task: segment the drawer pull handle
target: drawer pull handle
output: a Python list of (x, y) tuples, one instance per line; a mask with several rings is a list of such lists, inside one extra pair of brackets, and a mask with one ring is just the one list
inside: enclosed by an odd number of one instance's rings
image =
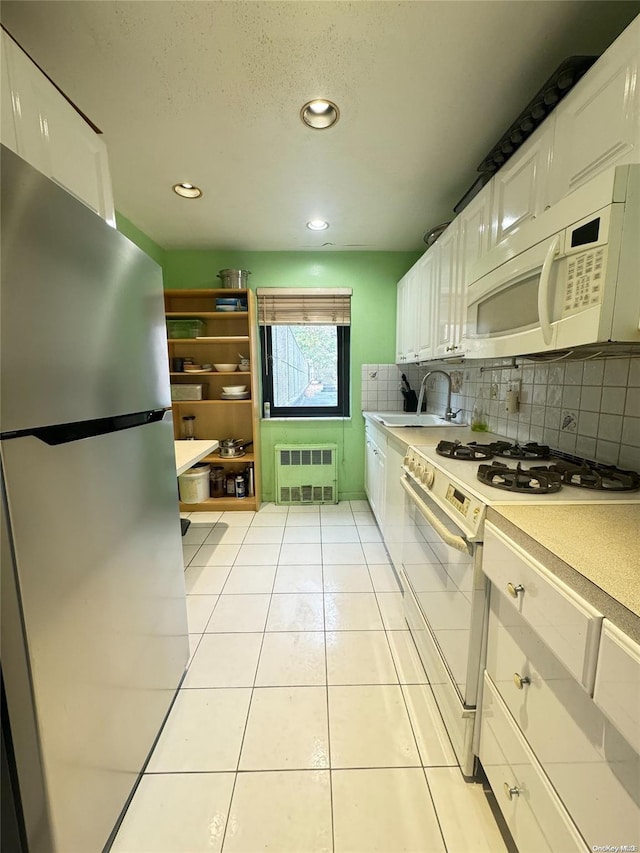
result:
[(524, 592), (524, 588), (521, 584), (515, 585), (512, 583), (507, 583), (507, 590), (510, 596), (517, 599), (519, 593)]
[(530, 678), (526, 676), (522, 676), (516, 672), (513, 677), (514, 682), (517, 688), (521, 690), (525, 687), (523, 686), (530, 684), (531, 682)]
[(505, 782), (503, 786), (505, 794), (511, 802), (514, 796), (520, 796), (520, 789), (515, 786), (510, 786), (508, 782)]

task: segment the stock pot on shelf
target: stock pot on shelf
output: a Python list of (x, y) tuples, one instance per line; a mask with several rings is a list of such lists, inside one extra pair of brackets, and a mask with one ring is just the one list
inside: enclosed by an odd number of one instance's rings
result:
[(244, 456), (246, 452), (245, 448), (253, 443), (253, 442), (249, 440), (228, 438), (220, 441), (219, 454), (222, 458), (235, 458)]

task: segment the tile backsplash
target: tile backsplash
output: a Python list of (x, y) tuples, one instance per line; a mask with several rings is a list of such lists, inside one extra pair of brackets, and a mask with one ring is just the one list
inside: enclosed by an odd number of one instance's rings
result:
[[(400, 389), (401, 373), (405, 375), (418, 395), (421, 380), (430, 369), (443, 370), (452, 376), (454, 387), (460, 389), (452, 394), (452, 409), (462, 409), (459, 416), (469, 423), (476, 397), (483, 393), (490, 431), (520, 441), (537, 441), (572, 454), (634, 470), (640, 470), (640, 354), (629, 357), (615, 357), (566, 362), (537, 362), (517, 358), (518, 369), (510, 368), (511, 359), (476, 360), (457, 365), (405, 366), (401, 368), (394, 364), (362, 364), (362, 409), (372, 411), (402, 411), (403, 399)], [(446, 380), (440, 375), (434, 375), (427, 382), (427, 412), (443, 414), (446, 407)], [(520, 407), (517, 413), (507, 414), (505, 410), (507, 390), (518, 390)]]

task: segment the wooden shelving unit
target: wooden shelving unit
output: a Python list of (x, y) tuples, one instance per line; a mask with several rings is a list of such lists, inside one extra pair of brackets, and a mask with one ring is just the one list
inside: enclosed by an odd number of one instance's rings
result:
[[(205, 321), (206, 328), (202, 337), (186, 339), (173, 337), (167, 339), (169, 366), (173, 358), (191, 356), (199, 363), (238, 363), (240, 354), (250, 358), (251, 370), (222, 373), (216, 371), (197, 373), (170, 371), (171, 384), (204, 384), (207, 398), (197, 401), (173, 401), (172, 406), (175, 438), (181, 440), (182, 417), (194, 415), (196, 438), (234, 438), (253, 443), (243, 457), (222, 458), (216, 452), (202, 460), (223, 467), (226, 472), (242, 472), (249, 465), (253, 466), (254, 495), (241, 499), (229, 496), (212, 498), (197, 504), (180, 502), (180, 509), (185, 512), (243, 510), (257, 510), (260, 505), (260, 430), (257, 329), (255, 306), (255, 296), (252, 291), (228, 289), (165, 290), (165, 311), (167, 319), (196, 318)], [(215, 312), (216, 297), (247, 298), (248, 311)], [(223, 385), (247, 384), (251, 398), (244, 400), (224, 400), (220, 398)]]

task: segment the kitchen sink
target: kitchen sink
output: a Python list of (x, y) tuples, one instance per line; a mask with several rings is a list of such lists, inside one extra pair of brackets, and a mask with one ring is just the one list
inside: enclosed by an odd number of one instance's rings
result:
[(416, 413), (399, 413), (379, 414), (377, 413), (373, 415), (374, 419), (386, 426), (393, 427), (405, 427), (409, 428), (426, 427), (458, 427), (467, 426), (467, 424), (456, 420), (450, 421), (445, 420), (443, 417), (432, 414), (423, 413), (419, 415)]

